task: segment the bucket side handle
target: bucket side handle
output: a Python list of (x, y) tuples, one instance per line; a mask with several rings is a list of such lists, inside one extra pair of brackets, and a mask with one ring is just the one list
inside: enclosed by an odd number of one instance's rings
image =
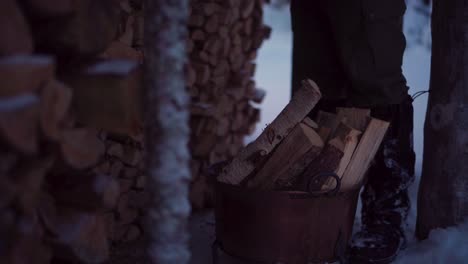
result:
[[(339, 192), (341, 188), (341, 178), (334, 172), (321, 172), (308, 179), (304, 185), (305, 192), (301, 193), (290, 193), (289, 195), (291, 199), (297, 199), (316, 198), (322, 196), (336, 196)], [(334, 189), (322, 191), (323, 190), (316, 190), (316, 182), (324, 182), (330, 178), (335, 179), (336, 185)]]

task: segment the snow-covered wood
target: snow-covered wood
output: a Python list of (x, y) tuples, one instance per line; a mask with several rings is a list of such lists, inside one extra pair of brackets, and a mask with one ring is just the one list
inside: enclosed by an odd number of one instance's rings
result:
[(188, 186), (190, 179), (188, 141), (189, 137), (188, 116), (187, 110), (189, 103), (185, 88), (184, 67), (186, 60), (186, 50), (185, 46), (187, 35), (188, 0), (165, 1), (161, 0), (146, 0), (145, 5), (145, 55), (146, 71), (145, 118), (146, 132), (148, 188), (152, 196), (147, 214), (147, 234), (149, 238), (149, 254), (152, 263), (163, 264), (184, 264), (189, 262), (190, 254), (188, 245), (187, 222), (190, 211), (190, 204), (188, 198)]

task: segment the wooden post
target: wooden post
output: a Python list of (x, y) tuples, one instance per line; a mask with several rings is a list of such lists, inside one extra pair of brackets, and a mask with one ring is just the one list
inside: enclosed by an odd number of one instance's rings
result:
[(188, 244), (187, 223), (190, 212), (190, 204), (188, 198), (190, 177), (188, 141), (189, 140), (188, 111), (189, 98), (186, 92), (184, 70), (184, 65), (186, 61), (186, 49), (185, 44), (187, 40), (188, 0), (165, 1), (161, 0), (145, 0), (145, 37), (145, 56), (146, 76), (145, 113), (147, 161), (148, 191), (152, 195), (147, 215), (147, 231), (149, 239), (149, 255), (152, 263), (165, 264), (175, 263), (182, 264), (189, 263), (190, 253)]

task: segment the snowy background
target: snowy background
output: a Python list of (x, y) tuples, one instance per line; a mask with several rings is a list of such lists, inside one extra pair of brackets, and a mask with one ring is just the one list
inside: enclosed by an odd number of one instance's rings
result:
[[(260, 106), (262, 111), (261, 119), (254, 134), (245, 139), (248, 142), (257, 137), (266, 124), (270, 123), (289, 101), (290, 93), (292, 38), (290, 24), (289, 7), (278, 9), (267, 6), (265, 12), (265, 23), (273, 28), (270, 39), (265, 42), (260, 50), (257, 65), (256, 80), (257, 86), (267, 90), (267, 96)], [(440, 264), (450, 263), (455, 264), (468, 263), (468, 222), (457, 227), (433, 231), (427, 241), (419, 242), (414, 239), (414, 234), (416, 218), (417, 189), (421, 172), (423, 143), (423, 130), (427, 101), (427, 94), (418, 97), (413, 104), (415, 109), (414, 118), (414, 145), (417, 156), (416, 167), (417, 178), (410, 191), (413, 206), (409, 216), (407, 232), (410, 241), (406, 250), (400, 254), (395, 263), (408, 264)], [(415, 1), (408, 0), (408, 8), (405, 17), (405, 33), (407, 40), (407, 49), (404, 56), (403, 70), (410, 88), (410, 94), (429, 89), (430, 63), (430, 35), (429, 18)], [(194, 257), (192, 263), (204, 263), (200, 254), (205, 246), (198, 243), (194, 248)], [(207, 230), (213, 229), (214, 220), (204, 221), (194, 221), (196, 228)], [(197, 233), (210, 241), (215, 238), (212, 233), (207, 232), (203, 234)], [(360, 215), (358, 211), (355, 228), (358, 228)], [(207, 216), (198, 216), (202, 219), (207, 219)], [(194, 241), (201, 238), (194, 237)]]

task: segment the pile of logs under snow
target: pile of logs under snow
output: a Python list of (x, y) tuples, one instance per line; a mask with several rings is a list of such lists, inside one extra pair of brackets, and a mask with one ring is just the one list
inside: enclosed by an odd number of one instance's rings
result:
[(336, 113), (319, 112), (316, 121), (306, 117), (321, 97), (318, 87), (312, 81), (308, 80), (303, 82), (302, 88), (295, 94), (291, 101), (272, 123), (268, 125), (261, 135), (253, 142), (246, 146), (220, 174), (219, 181), (226, 183), (267, 190), (288, 190), (303, 191), (315, 193), (327, 192), (332, 190), (349, 191), (360, 186), (364, 176), (381, 143), (389, 125), (387, 122), (370, 117), (370, 111), (366, 109), (350, 108), (338, 108)]
[(196, 209), (211, 205), (211, 189), (207, 185), (209, 181), (206, 171), (212, 164), (232, 158), (240, 149), (243, 145), (244, 137), (253, 132), (260, 113), (258, 108), (254, 107), (251, 102), (260, 103), (265, 95), (264, 91), (256, 88), (253, 79), (256, 66), (254, 62), (258, 50), (264, 39), (269, 37), (270, 29), (263, 24), (263, 10), (264, 0), (191, 0), (191, 12), (189, 22), (190, 38), (187, 45), (190, 53), (189, 64), (187, 68), (188, 78), (188, 90), (192, 100), (191, 111), (191, 125), (192, 131), (190, 147), (193, 157), (191, 165), (193, 181), (191, 191), (191, 198), (192, 204)]
[(139, 92), (141, 85), (141, 66), (142, 26), (141, 1), (88, 0), (72, 1), (26, 0), (1, 0), (0, 5), (0, 86), (0, 236), (0, 263), (50, 263), (51, 259), (60, 259), (62, 264), (68, 261), (95, 263), (104, 261), (109, 254), (111, 242), (129, 241), (138, 238), (142, 232), (138, 217), (143, 213), (148, 197), (144, 190), (142, 124), (140, 116)]

